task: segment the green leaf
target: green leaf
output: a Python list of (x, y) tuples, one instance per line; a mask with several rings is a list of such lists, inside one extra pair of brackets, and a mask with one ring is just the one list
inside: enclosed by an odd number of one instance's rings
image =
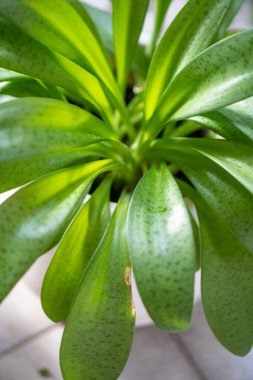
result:
[(110, 52), (114, 52), (113, 32), (112, 27), (112, 17), (111, 13), (108, 12), (84, 3), (79, 3), (81, 7), (84, 7), (86, 11), (89, 15), (95, 25), (101, 39), (106, 49)]
[(221, 219), (204, 204), (204, 208), (201, 211), (200, 218), (202, 251), (201, 262), (202, 272), (201, 285), (203, 305), (206, 317), (211, 328), (215, 335), (226, 348), (237, 355), (244, 356), (251, 350), (253, 343), (253, 338), (250, 332), (253, 331), (253, 283), (252, 279), (253, 265), (253, 257), (245, 248)]
[(65, 233), (55, 254), (50, 264), (43, 282), (41, 295), (43, 308), (48, 317), (56, 322), (66, 320), (77, 289), (83, 274), (104, 233), (110, 217), (110, 209), (109, 196), (111, 184), (111, 178), (107, 179), (98, 188), (76, 216)]
[(202, 139), (195, 139), (191, 138), (182, 140), (182, 145), (189, 146), (207, 157), (224, 169), (231, 175), (235, 178), (246, 188), (253, 194), (253, 150), (252, 146), (244, 144), (236, 143), (222, 140)]
[(94, 116), (84, 110), (72, 105), (57, 100), (29, 98), (8, 102), (0, 105), (0, 175), (1, 179), (0, 192), (2, 192), (21, 185), (42, 175), (69, 165), (81, 159), (89, 154), (83, 147), (103, 140), (114, 139), (114, 135), (109, 126)]
[(69, 380), (76, 380), (91, 379), (102, 380), (106, 379), (117, 380), (127, 360), (132, 342), (134, 328), (135, 314), (131, 300), (130, 279), (130, 266), (127, 254), (125, 226), (129, 199), (129, 195), (124, 195), (118, 205), (104, 236), (93, 257), (84, 275), (69, 315), (63, 336), (61, 348), (61, 366), (64, 379)]
[[(253, 237), (252, 233), (253, 223), (253, 195), (245, 188), (245, 184), (252, 189), (252, 174), (249, 175), (252, 165), (252, 153), (250, 152), (250, 158), (239, 160), (241, 154), (243, 158), (243, 149), (238, 144), (238, 153), (232, 149), (226, 149), (225, 143), (223, 146), (224, 150), (224, 159), (218, 158), (217, 162), (196, 150), (185, 146), (182, 141), (174, 139), (170, 141), (168, 140), (153, 144), (154, 152), (157, 157), (162, 157), (173, 162), (177, 167), (181, 168), (207, 203), (219, 216), (246, 248), (249, 251), (253, 253)], [(249, 146), (248, 152), (252, 150)], [(247, 156), (247, 149), (244, 155)], [(225, 157), (226, 153), (229, 157)]]
[(253, 309), (253, 284), (252, 280), (253, 260), (252, 256), (242, 245), (235, 235), (214, 211), (193, 188), (182, 181), (178, 181), (182, 192), (190, 198), (196, 205), (200, 222), (201, 242), (201, 287), (202, 299), (205, 315), (212, 330), (221, 343), (229, 350), (235, 354), (242, 356), (247, 354), (250, 350), (253, 343), (253, 339), (249, 331), (252, 331), (253, 325), (252, 315)]
[(12, 71), (1, 68), (0, 69), (0, 82), (10, 81), (23, 78), (26, 78), (26, 76), (17, 73)]
[(211, 130), (217, 134), (229, 140), (235, 140), (235, 141), (248, 143), (252, 140), (249, 135), (251, 131), (253, 137), (253, 130), (249, 128), (249, 134), (246, 128), (242, 127), (242, 128), (238, 127), (238, 124), (235, 123), (222, 113), (222, 108), (218, 111), (212, 111), (198, 116), (194, 116), (190, 119), (198, 123)]
[(194, 278), (196, 263), (194, 239), (189, 214), (181, 194), (174, 180), (167, 167), (164, 164), (160, 166), (154, 166), (146, 173), (137, 186), (130, 204), (128, 219), (128, 232), (127, 230), (129, 253), (137, 284), (143, 301), (151, 317), (160, 328), (171, 331), (185, 330), (189, 326), (192, 310)]
[(37, 78), (47, 81), (65, 88), (78, 95), (86, 99), (98, 109), (104, 115), (111, 116), (111, 108), (99, 81), (91, 74), (57, 53), (53, 52), (38, 42), (23, 33), (17, 28), (6, 20), (0, 18), (0, 65), (6, 69), (11, 70)]
[(99, 77), (112, 92), (117, 95), (117, 88), (106, 56), (96, 36), (93, 32), (93, 28), (90, 27), (91, 21), (85, 23), (83, 16), (82, 19), (72, 6), (66, 0), (54, 0), (54, 3), (50, 0), (37, 1), (23, 0), (12, 0), (14, 1), (3, 0), (0, 4), (0, 14), (5, 18), (9, 20), (26, 33), (46, 46), (76, 63), (93, 74)]
[(203, 52), (192, 61), (181, 71), (167, 88), (163, 95), (152, 121), (151, 119), (152, 128), (157, 128), (157, 123), (161, 124), (168, 121), (179, 120), (204, 113), (239, 101), (252, 95), (253, 93), (253, 73), (252, 69), (253, 61), (253, 52), (252, 48), (253, 40), (253, 30), (248, 30), (243, 32), (236, 34), (214, 45)]
[(156, 47), (156, 43), (158, 39), (167, 11), (172, 1), (173, 0), (156, 0), (156, 7), (154, 25), (151, 38), (150, 43), (148, 46), (148, 53), (151, 57)]
[(250, 97), (246, 99), (228, 106), (224, 108), (220, 109), (220, 112), (235, 124), (239, 130), (250, 138), (250, 140), (253, 140), (253, 97)]
[(0, 206), (0, 299), (3, 299), (19, 279), (38, 257), (54, 246), (58, 242), (66, 228), (80, 206), (89, 189), (92, 180), (99, 174), (104, 171), (110, 170), (112, 164), (112, 160), (102, 160), (85, 165), (63, 170), (45, 177), (35, 182), (20, 190), (4, 203)]
[(139, 35), (140, 35), (149, 3), (149, 0), (133, 0), (123, 1), (113, 0), (113, 29), (115, 53), (117, 72), (117, 80), (122, 92), (124, 92), (127, 84), (129, 70), (138, 44)]
[[(80, 3), (81, 6), (85, 8), (87, 12), (93, 21), (103, 43), (106, 48), (110, 53), (114, 53), (114, 47), (112, 14), (106, 11), (99, 9), (88, 4)], [(134, 69), (142, 78), (146, 78), (147, 73), (149, 65), (149, 60), (144, 51), (145, 47), (139, 44), (136, 48), (134, 53), (132, 65)]]
[(0, 89), (0, 94), (3, 95), (8, 95), (14, 97), (20, 98), (27, 97), (50, 97), (50, 93), (47, 90), (45, 86), (44, 86), (36, 80), (32, 78), (26, 77), (18, 79), (16, 79), (6, 83), (3, 87), (2, 85)]
[(227, 29), (231, 23), (241, 7), (245, 1), (246, 0), (232, 0), (230, 5), (223, 19), (218, 35), (218, 39), (224, 38), (223, 37)]
[(175, 75), (187, 65), (195, 56), (208, 47), (211, 43), (220, 26), (222, 20), (231, 0), (190, 0), (184, 7), (174, 20), (164, 35), (156, 50), (151, 63), (148, 75), (145, 96), (145, 121), (149, 120), (152, 116), (157, 106), (164, 91)]

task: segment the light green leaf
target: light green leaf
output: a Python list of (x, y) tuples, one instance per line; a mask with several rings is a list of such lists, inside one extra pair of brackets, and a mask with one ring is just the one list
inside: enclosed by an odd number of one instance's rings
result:
[(0, 105), (0, 173), (1, 179), (0, 192), (2, 192), (21, 185), (44, 174), (70, 165), (85, 157), (90, 153), (83, 148), (88, 145), (96, 143), (102, 140), (114, 139), (114, 135), (109, 126), (94, 116), (84, 110), (72, 105), (56, 100), (46, 99), (26, 98), (28, 99), (17, 100), (5, 103)]
[(220, 109), (220, 112), (234, 123), (241, 132), (245, 134), (252, 140), (253, 140), (253, 97), (250, 97), (246, 99), (236, 103), (230, 105), (224, 108)]
[(158, 40), (159, 34), (161, 30), (167, 11), (170, 5), (172, 0), (156, 0), (156, 7), (154, 25), (151, 37), (150, 44), (148, 45), (147, 52), (150, 56), (152, 55), (155, 49), (157, 40)]
[(191, 138), (182, 140), (181, 144), (192, 148), (197, 151), (209, 158), (216, 163), (225, 170), (231, 175), (235, 178), (246, 188), (253, 194), (253, 148), (249, 145), (231, 142), (223, 140), (201, 139), (195, 139)]
[(74, 93), (86, 99), (92, 104), (104, 115), (111, 117), (111, 108), (99, 81), (91, 74), (57, 53), (51, 51), (43, 45), (24, 34), (12, 24), (5, 20), (0, 18), (0, 66), (14, 71), (47, 81), (65, 88)]
[(117, 77), (118, 83), (123, 93), (124, 93), (126, 87), (129, 71), (138, 43), (139, 36), (141, 32), (145, 17), (149, 2), (149, 0), (133, 0), (123, 1), (113, 0), (113, 29), (115, 54), (117, 71)]
[(56, 322), (66, 320), (76, 292), (85, 270), (103, 235), (110, 218), (110, 209), (109, 196), (111, 184), (111, 178), (104, 180), (89, 200), (84, 205), (72, 222), (64, 235), (47, 271), (46, 275), (43, 282), (41, 296), (43, 308), (48, 317)]
[(20, 190), (4, 203), (0, 206), (0, 299), (2, 300), (20, 278), (38, 257), (54, 246), (58, 242), (69, 223), (80, 206), (88, 190), (93, 179), (99, 174), (104, 171), (110, 170), (112, 164), (112, 160), (102, 160), (85, 165), (63, 170), (45, 177), (35, 182)]
[(0, 69), (0, 82), (10, 81), (22, 78), (26, 78), (26, 76), (12, 71), (1, 68)]
[(84, 7), (86, 11), (89, 15), (95, 25), (101, 39), (105, 47), (109, 52), (113, 52), (114, 50), (113, 34), (112, 25), (112, 17), (111, 13), (108, 12), (84, 3), (79, 3), (81, 7)]
[(253, 42), (253, 30), (248, 30), (234, 35), (214, 45), (203, 52), (192, 61), (181, 71), (167, 88), (163, 95), (155, 113), (153, 120), (151, 121), (152, 127), (157, 129), (157, 123), (162, 124), (168, 121), (179, 120), (204, 113), (237, 102), (250, 96), (253, 94), (253, 52), (252, 48)]
[(160, 100), (162, 94), (173, 78), (182, 69), (199, 53), (208, 47), (211, 43), (220, 26), (222, 20), (231, 0), (190, 0), (187, 3), (172, 23), (164, 35), (156, 50), (150, 66), (147, 81), (145, 96), (145, 121), (149, 120), (152, 116)]
[(93, 74), (99, 77), (112, 92), (117, 95), (117, 89), (108, 61), (100, 44), (90, 27), (91, 20), (85, 23), (83, 17), (81, 18), (72, 6), (65, 0), (42, 0), (44, 1), (36, 0), (32, 1), (28, 0), (12, 0), (14, 1), (3, 0), (0, 4), (0, 14), (5, 18), (9, 20), (26, 33), (46, 46), (76, 63)]
[(253, 137), (253, 128), (249, 129), (249, 134), (247, 132), (247, 128), (241, 128), (235, 123), (223, 114), (222, 113), (221, 109), (218, 111), (212, 111), (198, 116), (194, 116), (190, 119), (200, 124), (214, 132), (219, 135), (229, 140), (234, 140), (240, 142), (244, 142), (249, 143), (251, 140), (249, 135), (252, 130), (252, 139)]
[(218, 39), (224, 38), (223, 37), (227, 29), (230, 25), (234, 18), (237, 14), (241, 7), (245, 1), (246, 0), (232, 0), (232, 1), (223, 19), (218, 35)]
[(61, 348), (61, 366), (64, 379), (69, 380), (77, 380), (90, 379), (103, 380), (107, 379), (116, 380), (120, 374), (128, 357), (132, 342), (134, 327), (135, 314), (131, 299), (130, 280), (130, 266), (127, 254), (125, 226), (129, 199), (129, 195), (124, 195), (117, 207), (104, 236), (93, 257), (84, 275), (69, 315), (63, 336)]
[(185, 204), (177, 185), (165, 164), (158, 166), (154, 166), (146, 173), (137, 186), (130, 204), (128, 219), (128, 232), (127, 230), (129, 252), (138, 288), (145, 306), (151, 317), (160, 328), (170, 331), (177, 331), (184, 330), (189, 326), (192, 310), (193, 297), (194, 275), (196, 265), (195, 248), (190, 218)]

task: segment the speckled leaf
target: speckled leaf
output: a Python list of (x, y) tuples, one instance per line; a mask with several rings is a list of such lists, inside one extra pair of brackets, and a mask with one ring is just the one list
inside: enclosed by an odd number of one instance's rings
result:
[(97, 118), (86, 111), (72, 105), (57, 100), (29, 98), (30, 99), (15, 100), (0, 105), (0, 173), (1, 179), (0, 188), (0, 192), (2, 192), (21, 185), (42, 175), (69, 165), (85, 157), (86, 153), (83, 147), (99, 141), (114, 138), (113, 131), (112, 133), (110, 127)]
[(202, 251), (201, 264), (202, 270), (201, 285), (203, 306), (207, 320), (212, 330), (221, 343), (229, 350), (237, 355), (244, 356), (251, 350), (253, 343), (253, 337), (251, 333), (253, 330), (253, 282), (252, 278), (253, 268), (253, 256), (242, 246), (240, 242), (224, 222), (204, 204), (200, 214), (201, 238)]
[(124, 195), (117, 207), (104, 236), (93, 257), (85, 273), (69, 315), (63, 337), (61, 348), (61, 364), (64, 380), (77, 380), (90, 379), (103, 380), (107, 379), (114, 380), (118, 379), (128, 357), (132, 342), (134, 329), (135, 313), (132, 303), (130, 285), (130, 266), (126, 246), (125, 225), (129, 199), (129, 195)]
[(235, 178), (246, 188), (253, 194), (253, 150), (252, 146), (244, 144), (236, 143), (223, 140), (200, 139), (192, 138), (182, 140), (182, 144), (190, 147), (204, 155), (209, 158), (223, 168)]
[(222, 113), (222, 108), (218, 111), (211, 111), (207, 113), (198, 116), (194, 116), (190, 119), (200, 124), (226, 139), (249, 143), (251, 141), (250, 134), (251, 132), (253, 140), (253, 128), (248, 128), (244, 126), (240, 127), (229, 118)]
[[(183, 145), (179, 139), (178, 143), (175, 138), (170, 142), (168, 138), (167, 140), (154, 144), (156, 155), (168, 159), (181, 168), (208, 204), (230, 228), (247, 250), (253, 253), (253, 237), (252, 233), (253, 225), (253, 195), (241, 184), (243, 168), (247, 166), (247, 162), (241, 162), (241, 169), (239, 160), (240, 152), (229, 152), (234, 155), (235, 161), (233, 156), (225, 158), (223, 165), (226, 164), (227, 167), (225, 171), (218, 163), (199, 152)], [(252, 182), (252, 174), (248, 178), (246, 173), (250, 171), (249, 165), (244, 178), (249, 184)], [(233, 167), (233, 176), (227, 171), (228, 167), (231, 171)], [(250, 158), (252, 162), (252, 155)]]
[(183, 181), (178, 181), (182, 192), (190, 198), (196, 205), (200, 222), (201, 238), (201, 284), (202, 300), (206, 317), (211, 328), (216, 336), (225, 347), (236, 355), (242, 356), (248, 353), (252, 346), (253, 342), (252, 334), (248, 333), (253, 330), (253, 321), (252, 317), (253, 309), (253, 283), (252, 279), (253, 263), (252, 255), (243, 247), (240, 241), (218, 214), (214, 212), (197, 192)]
[(51, 51), (45, 46), (26, 35), (20, 30), (6, 20), (0, 18), (0, 66), (4, 68), (44, 80), (65, 88), (77, 95), (86, 99), (99, 110), (103, 110), (105, 114), (110, 115), (111, 108), (99, 82), (95, 77), (85, 70), (81, 68), (61, 55)]
[(221, 24), (220, 29), (218, 35), (218, 39), (224, 38), (223, 37), (227, 29), (230, 25), (234, 18), (237, 14), (241, 7), (245, 1), (246, 0), (232, 0), (230, 5), (225, 15)]
[(111, 91), (117, 95), (117, 90), (108, 61), (100, 44), (90, 25), (92, 21), (84, 23), (84, 20), (66, 0), (42, 0), (31, 0), (2, 0), (0, 3), (0, 14), (5, 18), (9, 20), (29, 35), (51, 49), (52, 49), (73, 61), (85, 69), (99, 77)]
[(69, 311), (83, 274), (104, 233), (110, 217), (110, 211), (109, 196), (111, 184), (111, 177), (104, 180), (91, 197), (84, 205), (72, 222), (64, 235), (47, 271), (46, 275), (43, 282), (41, 296), (43, 308), (48, 317), (56, 322), (67, 319)]
[(240, 131), (245, 134), (252, 140), (253, 140), (253, 97), (249, 97), (249, 98), (220, 109), (220, 112), (235, 124)]
[(89, 188), (91, 181), (100, 173), (104, 171), (109, 170), (112, 164), (111, 160), (102, 160), (85, 165), (63, 170), (45, 177), (35, 182), (20, 190), (0, 206), (0, 299), (3, 299), (19, 279), (38, 257), (54, 246), (58, 242), (69, 223), (80, 206)]
[(185, 203), (174, 179), (165, 164), (159, 166), (154, 166), (146, 173), (137, 186), (132, 198), (129, 210), (127, 230), (129, 253), (139, 291), (143, 301), (151, 317), (160, 328), (171, 331), (185, 330), (189, 326), (192, 310), (194, 274), (196, 264), (194, 240), (189, 215)]
[(248, 30), (236, 34), (214, 45), (203, 52), (192, 61), (181, 71), (167, 88), (161, 99), (151, 123), (153, 128), (157, 129), (157, 123), (161, 124), (170, 120), (179, 120), (204, 113), (239, 101), (253, 95), (253, 73), (252, 69), (253, 63), (253, 30)]
[(150, 0), (133, 0), (123, 1), (113, 0), (113, 27), (114, 45), (117, 68), (117, 77), (118, 83), (122, 91), (124, 92), (126, 87), (129, 71), (138, 43), (139, 36), (141, 32), (148, 6)]
[(145, 119), (149, 120), (153, 114), (160, 100), (162, 94), (175, 75), (190, 61), (199, 53), (210, 45), (215, 35), (219, 29), (222, 20), (231, 0), (190, 0), (176, 17), (164, 35), (156, 50), (149, 70), (145, 95)]

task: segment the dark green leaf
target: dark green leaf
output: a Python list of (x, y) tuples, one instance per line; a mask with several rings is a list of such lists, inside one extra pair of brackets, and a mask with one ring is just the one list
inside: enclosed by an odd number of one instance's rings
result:
[(133, 337), (135, 314), (131, 299), (130, 280), (130, 268), (126, 245), (125, 227), (129, 196), (125, 195), (118, 205), (104, 236), (93, 257), (85, 273), (69, 315), (63, 337), (61, 348), (61, 366), (64, 379), (69, 380), (77, 380), (90, 379), (103, 380), (107, 379), (116, 380), (120, 374), (128, 357)]
[(66, 320), (77, 289), (85, 270), (103, 235), (110, 217), (110, 211), (109, 196), (111, 183), (111, 179), (107, 178), (97, 189), (88, 202), (86, 202), (80, 211), (76, 216), (65, 233), (55, 254), (51, 262), (43, 282), (41, 297), (42, 297), (42, 306), (48, 317), (55, 321)]
[(171, 331), (185, 330), (188, 326), (191, 318), (193, 297), (194, 274), (196, 265), (195, 250), (191, 224), (188, 212), (181, 194), (171, 174), (166, 166), (162, 165), (161, 167), (153, 166), (140, 181), (133, 195), (130, 206), (128, 218), (128, 240), (129, 252), (137, 284), (143, 301), (151, 317), (160, 328)]

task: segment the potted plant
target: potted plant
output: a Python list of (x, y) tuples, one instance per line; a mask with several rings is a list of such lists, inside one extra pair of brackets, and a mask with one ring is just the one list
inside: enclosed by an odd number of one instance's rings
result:
[[(253, 148), (253, 30), (237, 31), (228, 36), (226, 30), (241, 4), (241, 0), (189, 0), (158, 42), (159, 33), (170, 1), (157, 0), (155, 24), (150, 43), (145, 48), (138, 43), (148, 6), (149, 0), (112, 1), (113, 34), (109, 28), (110, 16), (83, 5), (76, 0), (1, 0), (0, 5), (0, 53), (1, 79), (6, 82), (1, 92), (18, 98), (0, 105), (0, 192), (23, 186), (0, 207), (0, 292), (2, 300), (36, 259), (59, 242), (57, 250), (46, 273), (42, 288), (42, 305), (47, 315), (54, 321), (67, 320), (61, 347), (61, 366), (64, 380), (95, 379), (117, 379), (128, 357), (134, 332), (135, 311), (131, 296), (131, 266), (134, 272), (139, 291), (150, 316), (158, 327), (169, 332), (183, 331), (188, 328), (191, 319), (195, 270), (201, 268), (202, 299), (207, 320), (214, 334), (225, 347), (237, 355), (245, 355), (252, 348), (253, 312), (253, 197)], [(117, 202), (116, 210), (110, 214), (110, 200)], [(82, 203), (88, 192), (91, 196), (88, 202)]]

